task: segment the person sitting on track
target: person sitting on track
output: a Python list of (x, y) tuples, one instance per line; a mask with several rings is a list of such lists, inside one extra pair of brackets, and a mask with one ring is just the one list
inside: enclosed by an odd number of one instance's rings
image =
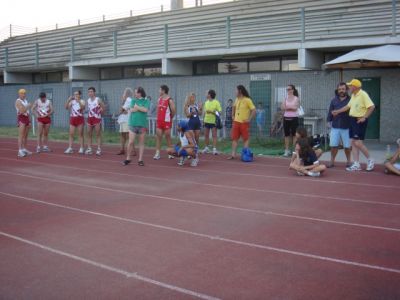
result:
[(82, 92), (79, 90), (74, 92), (73, 96), (69, 97), (65, 104), (65, 109), (70, 111), (70, 115), (69, 138), (69, 147), (65, 150), (64, 154), (72, 154), (74, 151), (72, 147), (73, 142), (74, 138), (75, 130), (76, 128), (78, 130), (79, 140), (80, 145), (79, 154), (84, 154), (84, 117), (83, 112), (85, 108), (85, 101), (81, 99)]
[(50, 117), (53, 112), (53, 108), (51, 100), (47, 99), (46, 93), (41, 92), (38, 99), (34, 102), (32, 109), (33, 112), (37, 118), (38, 129), (37, 148), (37, 153), (44, 152), (49, 152), (51, 151), (48, 146), (48, 136), (51, 123), (51, 117)]
[(400, 139), (397, 140), (398, 148), (396, 152), (390, 159), (385, 162), (385, 173), (388, 174), (393, 174), (400, 175)]
[(105, 106), (102, 100), (96, 96), (96, 91), (94, 87), (90, 87), (88, 90), (88, 95), (89, 97), (87, 101), (88, 113), (87, 125), (88, 135), (88, 146), (85, 152), (86, 155), (92, 155), (92, 141), (93, 129), (95, 130), (96, 134), (97, 149), (96, 153), (97, 157), (101, 155), (102, 133), (101, 127), (102, 121), (102, 115), (105, 110)]
[(295, 148), (295, 158), (290, 164), (289, 168), (297, 172), (298, 175), (301, 176), (308, 175), (306, 176), (318, 177), (326, 170), (326, 166), (320, 163), (318, 160), (314, 150), (311, 147), (308, 140), (303, 138), (297, 141)]
[(174, 156), (181, 157), (177, 165), (183, 166), (186, 159), (190, 157), (192, 158), (191, 165), (192, 167), (196, 167), (199, 161), (198, 154), (198, 146), (195, 139), (195, 136), (192, 130), (189, 130), (188, 122), (185, 120), (181, 120), (178, 124), (177, 129), (180, 141), (174, 148), (168, 148), (168, 154)]
[(308, 135), (306, 128), (302, 127), (298, 127), (296, 130), (296, 135), (295, 133), (296, 140), (299, 139), (307, 139), (309, 143), (309, 144), (313, 149), (314, 150), (317, 157), (318, 158), (320, 158), (322, 156), (323, 152), (323, 150), (317, 147), (320, 145), (317, 145), (314, 141), (313, 137)]
[(33, 153), (27, 150), (27, 144), (28, 136), (30, 125), (30, 116), (29, 109), (31, 108), (32, 104), (27, 101), (26, 96), (26, 90), (21, 88), (18, 92), (19, 98), (15, 102), (15, 106), (17, 113), (17, 126), (19, 127), (18, 134), (19, 132), (18, 139), (18, 146), (19, 148), (18, 153), (18, 157), (24, 157)]

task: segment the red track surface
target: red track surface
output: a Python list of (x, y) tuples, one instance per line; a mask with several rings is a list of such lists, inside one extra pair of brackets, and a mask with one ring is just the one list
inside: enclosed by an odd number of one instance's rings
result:
[(298, 178), (287, 169), (287, 159), (262, 158), (251, 164), (227, 161), (222, 157), (202, 156), (199, 168), (177, 167), (175, 162), (165, 159), (155, 162), (151, 158), (152, 151), (147, 151), (144, 169), (134, 164), (125, 167), (120, 164), (121, 157), (114, 155), (116, 148), (106, 147), (102, 158), (62, 154), (65, 144), (53, 143), (54, 153), (37, 154), (21, 159), (16, 158), (15, 139), (0, 139), (0, 299), (170, 299), (212, 298), (231, 299), (400, 299), (400, 186), (398, 177), (383, 175), (381, 166), (376, 172), (349, 174), (341, 168), (330, 170), (321, 178)]

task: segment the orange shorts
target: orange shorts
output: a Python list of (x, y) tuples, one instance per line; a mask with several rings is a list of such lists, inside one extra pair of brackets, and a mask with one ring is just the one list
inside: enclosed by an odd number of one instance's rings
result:
[(249, 139), (249, 129), (250, 123), (242, 123), (234, 121), (233, 124), (231, 135), (232, 140), (239, 140), (240, 136), (245, 141)]

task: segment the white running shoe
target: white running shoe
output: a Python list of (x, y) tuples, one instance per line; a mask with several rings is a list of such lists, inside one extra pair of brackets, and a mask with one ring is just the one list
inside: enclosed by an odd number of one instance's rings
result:
[(80, 154), (84, 154), (85, 152), (84, 148), (82, 147), (81, 147), (78, 152)]
[(153, 158), (155, 160), (160, 160), (161, 156), (160, 157), (160, 152), (158, 151), (157, 150)]
[(210, 153), (210, 150), (208, 146), (205, 146), (205, 147), (202, 151), (203, 154), (207, 154)]
[(286, 157), (290, 157), (290, 151), (289, 150), (285, 150), (283, 156)]
[(356, 171), (360, 171), (362, 170), (359, 162), (354, 162), (351, 166), (346, 168), (347, 171), (352, 172)]
[(168, 159), (175, 159), (175, 156), (171, 155), (168, 155)]
[(91, 148), (87, 148), (85, 152), (86, 155), (92, 155), (93, 153)]
[(185, 162), (185, 157), (180, 157), (179, 162), (177, 163), (179, 166), (183, 166)]
[(216, 148), (213, 148), (212, 154), (214, 155), (218, 155), (219, 153)]
[(191, 164), (190, 166), (193, 167), (197, 167), (199, 160), (199, 158), (194, 158), (196, 159), (192, 159)]
[(23, 153), (24, 151), (26, 155), (32, 155), (32, 151), (31, 153), (30, 151), (26, 149), (22, 149)]
[(37, 153), (43, 152), (41, 150), (41, 147), (39, 146), (37, 146), (36, 150), (36, 154)]
[(102, 153), (100, 148), (98, 148), (96, 152), (97, 157), (98, 156), (101, 156), (101, 152)]
[(306, 174), (309, 176), (314, 177), (320, 177), (320, 172), (315, 172), (310, 171)]
[(72, 154), (74, 152), (72, 148), (70, 147), (68, 147), (64, 152), (64, 154)]
[(43, 146), (42, 151), (43, 152), (51, 152), (51, 151), (48, 146)]
[(368, 159), (366, 171), (373, 171), (375, 163), (373, 159)]
[(18, 152), (17, 156), (19, 157), (23, 157), (27, 156), (27, 155), (21, 148)]

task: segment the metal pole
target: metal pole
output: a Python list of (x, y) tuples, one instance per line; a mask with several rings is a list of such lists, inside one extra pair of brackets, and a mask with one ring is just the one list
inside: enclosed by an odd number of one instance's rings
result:
[(134, 16), (133, 15), (133, 10), (130, 10), (130, 17)]
[(5, 67), (7, 68), (9, 64), (8, 49), (8, 47), (4, 49), (5, 51)]
[(203, 6), (203, 2), (204, 1), (200, 0), (200, 6)]
[(117, 52), (117, 31), (114, 31), (113, 34), (113, 46), (114, 58), (117, 58), (118, 53)]
[(164, 10), (164, 8), (162, 4), (161, 6), (161, 12), (165, 11)]
[(164, 26), (164, 53), (168, 53), (168, 26), (166, 23)]
[(55, 27), (57, 31), (58, 28), (58, 24), (56, 22), (56, 26)]
[(230, 48), (231, 44), (231, 19), (229, 15), (226, 19), (226, 47), (229, 48)]
[(301, 9), (301, 42), (304, 43), (305, 41), (305, 9), (303, 6)]
[(78, 19), (78, 26), (80, 26), (80, 19)]
[(12, 36), (12, 24), (10, 24), (9, 29), (9, 34), (11, 38)]
[(198, 0), (195, 0), (195, 6), (198, 7)]
[(35, 46), (35, 63), (37, 67), (39, 64), (39, 43), (36, 43)]
[(72, 37), (71, 40), (71, 62), (73, 62), (75, 58), (75, 48), (74, 41), (74, 37)]
[(396, 10), (397, 12), (396, 4), (397, 0), (392, 0), (392, 36), (396, 36)]
[(35, 28), (35, 33), (38, 33), (38, 27)]

